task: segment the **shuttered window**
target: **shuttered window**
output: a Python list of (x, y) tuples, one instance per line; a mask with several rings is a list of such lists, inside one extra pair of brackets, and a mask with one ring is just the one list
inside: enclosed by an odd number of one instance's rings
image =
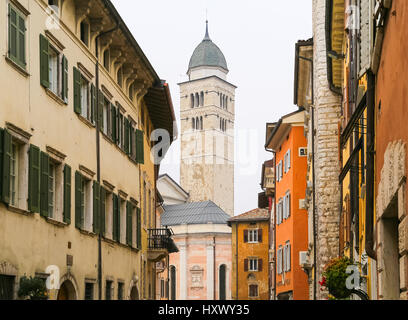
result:
[(100, 230), (100, 186), (98, 182), (94, 181), (93, 184), (93, 231), (95, 234), (99, 234)]
[(9, 29), (8, 44), (8, 57), (15, 63), (22, 68), (26, 70), (26, 32), (25, 21), (26, 17), (22, 14), (9, 3), (8, 31)]
[(71, 222), (71, 168), (69, 165), (65, 165), (64, 170), (64, 183), (63, 194), (64, 192), (63, 199), (63, 219), (64, 223), (70, 224)]
[(33, 212), (40, 213), (40, 183), (41, 171), (40, 164), (41, 160), (40, 159), (41, 153), (39, 148), (31, 144), (29, 154), (29, 197), (28, 201), (29, 207), (29, 211)]
[(77, 171), (76, 170), (75, 177), (75, 224), (76, 228), (81, 229), (84, 227), (84, 207), (85, 203), (83, 185), (83, 178), (81, 174)]
[(41, 34), (40, 35), (40, 77), (41, 85), (46, 88), (49, 88), (50, 84), (49, 73), (50, 75), (49, 68), (49, 42), (47, 38)]
[(40, 212), (41, 216), (46, 217), (48, 217), (49, 209), (49, 201), (48, 197), (49, 193), (49, 157), (46, 153), (42, 152), (41, 153), (41, 169), (40, 190)]

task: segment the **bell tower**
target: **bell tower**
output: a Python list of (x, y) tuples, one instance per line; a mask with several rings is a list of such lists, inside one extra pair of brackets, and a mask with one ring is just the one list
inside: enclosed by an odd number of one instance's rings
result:
[(190, 195), (191, 202), (195, 202), (211, 200), (230, 215), (234, 216), (234, 141), (235, 107), (235, 91), (237, 87), (227, 81), (228, 68), (226, 60), (220, 49), (210, 39), (207, 20), (205, 37), (195, 50), (190, 60), (188, 71), (189, 81), (180, 83), (181, 143), (181, 185)]

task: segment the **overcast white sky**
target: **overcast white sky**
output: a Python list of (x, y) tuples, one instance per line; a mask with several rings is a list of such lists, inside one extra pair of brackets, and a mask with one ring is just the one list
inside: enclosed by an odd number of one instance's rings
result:
[[(218, 45), (225, 55), (229, 70), (228, 81), (238, 86), (236, 93), (236, 121), (235, 206), (235, 215), (257, 208), (257, 196), (260, 191), (261, 167), (263, 162), (272, 156), (264, 150), (266, 122), (276, 122), (282, 116), (297, 109), (293, 104), (294, 63), (295, 43), (299, 40), (309, 39), (312, 35), (312, 0), (304, 0), (156, 0), (152, 1), (112, 0), (131, 32), (160, 77), (169, 83), (179, 127), (179, 88), (177, 83), (187, 80), (186, 72), (190, 58), (195, 48), (203, 39), (205, 32), (206, 9), (208, 14), (210, 36), (214, 43)], [(161, 173), (168, 173), (179, 183), (179, 166), (180, 144), (178, 139), (172, 146), (161, 169)]]

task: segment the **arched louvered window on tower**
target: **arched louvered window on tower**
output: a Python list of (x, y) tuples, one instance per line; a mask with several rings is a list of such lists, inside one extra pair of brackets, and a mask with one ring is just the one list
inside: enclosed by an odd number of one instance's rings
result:
[(229, 99), (227, 95), (226, 100), (225, 109), (228, 110), (228, 99)]
[(196, 127), (195, 124), (195, 118), (193, 118), (192, 121), (192, 128), (194, 131)]
[(222, 109), (223, 105), (222, 94), (220, 94), (220, 106)]
[(199, 95), (197, 92), (195, 95), (195, 107), (199, 107)]
[(204, 106), (204, 93), (205, 92), (201, 91), (200, 96), (200, 105), (203, 106)]
[(203, 118), (201, 115), (200, 120), (200, 130), (203, 130)]
[(190, 97), (190, 107), (193, 108), (194, 108), (194, 94), (191, 94)]

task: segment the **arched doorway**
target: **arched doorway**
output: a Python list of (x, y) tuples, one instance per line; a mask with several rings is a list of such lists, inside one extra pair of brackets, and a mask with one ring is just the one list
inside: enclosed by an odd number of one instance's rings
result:
[(63, 282), (58, 292), (57, 300), (76, 300), (76, 293), (75, 288), (71, 281), (69, 280), (67, 280)]
[(130, 300), (139, 300), (139, 294), (138, 290), (136, 286), (133, 286), (131, 290), (130, 296)]
[(175, 266), (171, 266), (170, 269), (170, 275), (171, 291), (170, 300), (176, 300), (176, 268)]
[(222, 264), (219, 269), (219, 300), (226, 300), (226, 265), (224, 264)]

